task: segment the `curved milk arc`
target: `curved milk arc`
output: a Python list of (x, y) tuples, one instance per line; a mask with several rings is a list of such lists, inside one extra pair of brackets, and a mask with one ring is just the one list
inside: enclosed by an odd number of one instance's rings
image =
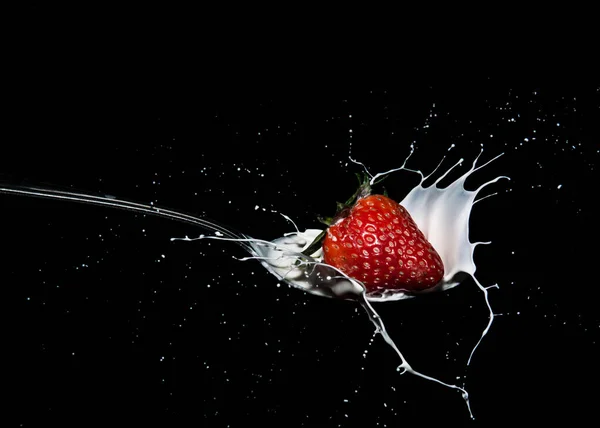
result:
[[(426, 187), (422, 184), (436, 172), (437, 168), (427, 177), (420, 172), (401, 167), (395, 171), (404, 170), (420, 174), (421, 182), (411, 190), (400, 203), (411, 215), (420, 229), (439, 254), (444, 264), (444, 277), (435, 287), (419, 292), (407, 292), (397, 289), (382, 289), (367, 293), (366, 298), (370, 301), (394, 301), (413, 297), (418, 294), (447, 290), (456, 286), (468, 276), (472, 277), (480, 288), (484, 289), (474, 277), (476, 268), (473, 257), (475, 248), (480, 242), (469, 242), (469, 218), (478, 194), (485, 187), (505, 177), (500, 176), (485, 183), (473, 191), (466, 190), (464, 185), (467, 178), (497, 158), (497, 157), (478, 167), (476, 166), (479, 156), (477, 156), (470, 169), (446, 187), (441, 188), (437, 186), (453, 169), (462, 164), (462, 159), (444, 173), (430, 186)], [(309, 246), (321, 230), (317, 229), (309, 229), (304, 232), (292, 232), (268, 243), (257, 241), (251, 243), (255, 258), (259, 259), (264, 267), (277, 277), (295, 287), (316, 295), (350, 299), (354, 300), (365, 291), (359, 281), (350, 278), (337, 269), (322, 263), (322, 250), (317, 251), (308, 258), (300, 253)]]
[[(395, 289), (367, 293), (360, 282), (349, 277), (334, 267), (323, 263), (321, 248), (309, 256), (301, 254), (322, 231), (317, 229), (309, 229), (304, 232), (296, 230), (272, 241), (255, 239), (207, 219), (153, 206), (108, 197), (43, 188), (8, 185), (0, 187), (0, 193), (55, 199), (121, 209), (165, 218), (197, 226), (212, 234), (191, 238), (170, 238), (176, 240), (190, 241), (202, 239), (212, 239), (235, 242), (251, 255), (241, 260), (257, 259), (273, 275), (292, 286), (316, 295), (358, 301), (367, 313), (376, 330), (399, 356), (401, 363), (397, 368), (400, 373), (410, 373), (460, 392), (472, 417), (467, 390), (462, 387), (444, 382), (413, 369), (387, 332), (382, 320), (369, 302), (392, 301), (413, 297), (417, 294)], [(496, 158), (477, 168), (478, 155), (470, 169), (443, 189), (437, 186), (462, 160), (450, 168), (428, 187), (423, 186), (424, 181), (431, 177), (439, 167), (426, 177), (419, 171), (411, 170), (403, 166), (389, 172), (372, 176), (371, 184), (379, 177), (395, 171), (405, 170), (421, 175), (421, 182), (411, 190), (401, 202), (442, 259), (445, 271), (442, 280), (435, 286), (423, 292), (442, 291), (456, 286), (467, 276), (471, 276), (484, 295), (489, 312), (488, 323), (479, 340), (472, 350), (467, 365), (471, 360), (474, 352), (492, 324), (494, 315), (488, 300), (487, 287), (482, 286), (474, 276), (476, 269), (473, 258), (474, 249), (479, 243), (469, 242), (469, 218), (479, 192), (488, 185), (506, 177), (501, 176), (487, 182), (472, 192), (463, 188), (467, 178)]]
[[(483, 165), (476, 167), (481, 151), (469, 170), (443, 189), (437, 185), (456, 167), (462, 164), (462, 159), (444, 173), (429, 187), (422, 184), (435, 173), (444, 159), (430, 175), (425, 177), (420, 171), (409, 170), (403, 166), (390, 172), (404, 170), (420, 174), (422, 179), (401, 202), (411, 215), (419, 228), (441, 257), (444, 265), (444, 276), (437, 285), (420, 293), (446, 290), (456, 286), (469, 275), (483, 293), (489, 313), (488, 322), (479, 339), (471, 351), (466, 365), (469, 365), (475, 351), (491, 327), (494, 316), (488, 297), (488, 288), (481, 285), (474, 275), (476, 270), (473, 255), (478, 242), (469, 242), (469, 218), (478, 194), (485, 187), (505, 177), (500, 176), (485, 183), (473, 191), (466, 190), (464, 185), (468, 177), (497, 158), (492, 159)], [(412, 374), (460, 392), (467, 406), (470, 416), (474, 418), (470, 405), (469, 395), (464, 387), (444, 382), (413, 369), (387, 332), (383, 321), (369, 302), (393, 301), (414, 297), (417, 293), (394, 289), (390, 290), (383, 289), (368, 293), (359, 281), (350, 278), (340, 271), (322, 262), (321, 248), (309, 257), (301, 254), (322, 231), (317, 229), (309, 229), (304, 232), (292, 232), (270, 242), (250, 240), (253, 256), (245, 259), (259, 259), (264, 267), (278, 278), (295, 287), (315, 295), (357, 300), (365, 310), (376, 329), (400, 358), (399, 372)], [(372, 177), (372, 183), (384, 173)]]
[[(51, 189), (10, 185), (0, 188), (0, 193), (6, 193), (62, 200), (129, 210), (195, 225), (215, 235), (195, 238), (171, 238), (177, 240), (216, 239), (234, 241), (251, 254), (247, 259), (258, 259), (265, 268), (279, 279), (295, 287), (315, 295), (355, 300), (363, 294), (364, 289), (360, 282), (350, 278), (337, 269), (323, 263), (321, 249), (308, 257), (301, 254), (322, 230), (309, 229), (304, 232), (292, 232), (270, 242), (252, 238), (207, 219), (153, 206), (101, 196)], [(403, 166), (390, 172), (404, 170), (421, 175), (421, 182), (410, 191), (400, 203), (407, 209), (426, 238), (434, 247), (442, 259), (445, 271), (442, 281), (434, 287), (419, 293), (447, 290), (457, 285), (467, 275), (475, 279), (479, 287), (483, 289), (474, 276), (476, 268), (473, 258), (474, 249), (478, 244), (469, 242), (469, 217), (477, 195), (484, 187), (505, 177), (501, 176), (487, 182), (474, 191), (464, 189), (464, 183), (469, 176), (498, 157), (476, 168), (478, 156), (469, 170), (445, 188), (440, 188), (436, 185), (457, 166), (461, 164), (462, 160), (449, 169), (430, 186), (424, 187), (423, 182), (434, 174), (437, 168), (427, 178), (419, 171), (411, 170)], [(365, 296), (369, 301), (392, 301), (413, 297), (420, 292), (407, 293), (401, 289), (372, 291)]]
[(355, 299), (363, 293), (363, 287), (355, 280), (348, 277), (338, 270), (322, 262), (322, 250), (320, 249), (309, 257), (301, 254), (322, 231), (318, 229), (308, 229), (304, 232), (294, 232), (272, 241), (266, 245), (260, 242), (252, 242), (251, 245), (255, 253), (255, 258), (259, 259), (264, 267), (278, 278), (295, 287), (319, 296)]

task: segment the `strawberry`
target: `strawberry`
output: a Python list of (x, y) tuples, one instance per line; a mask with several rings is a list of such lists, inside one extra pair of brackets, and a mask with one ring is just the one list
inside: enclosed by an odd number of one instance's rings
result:
[(368, 293), (383, 289), (401, 289), (409, 292), (420, 291), (433, 287), (443, 278), (444, 270), (441, 258), (419, 229), (407, 210), (398, 203), (383, 194), (368, 195), (370, 188), (355, 195), (356, 201), (353, 205), (343, 208), (333, 220), (326, 232), (322, 245), (324, 262), (339, 269), (347, 275), (360, 281), (365, 285)]

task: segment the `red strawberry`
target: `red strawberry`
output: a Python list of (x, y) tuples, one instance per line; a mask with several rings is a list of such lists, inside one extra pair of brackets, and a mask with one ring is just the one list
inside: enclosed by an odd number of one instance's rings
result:
[(401, 289), (409, 291), (420, 291), (434, 286), (443, 278), (444, 270), (441, 258), (419, 229), (410, 215), (400, 204), (383, 195), (371, 195), (358, 198), (357, 202), (351, 207), (342, 211), (327, 230), (323, 243), (323, 253), (325, 262), (339, 269), (350, 277), (360, 280), (366, 287), (368, 293), (381, 289)]

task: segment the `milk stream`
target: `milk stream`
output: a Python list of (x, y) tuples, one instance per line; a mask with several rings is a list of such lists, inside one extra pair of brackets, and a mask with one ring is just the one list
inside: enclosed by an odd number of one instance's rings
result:
[[(288, 216), (284, 216), (293, 224), (296, 230), (271, 241), (256, 239), (209, 220), (171, 210), (108, 197), (43, 188), (6, 185), (0, 187), (0, 193), (63, 200), (127, 210), (152, 215), (198, 226), (210, 234), (194, 237), (172, 238), (171, 240), (191, 241), (202, 239), (212, 239), (235, 242), (247, 251), (250, 255), (239, 260), (258, 260), (267, 270), (281, 281), (312, 294), (355, 301), (363, 307), (376, 330), (401, 359), (397, 370), (400, 374), (409, 373), (460, 392), (467, 406), (470, 416), (474, 419), (465, 387), (448, 383), (422, 373), (412, 368), (388, 333), (381, 318), (370, 302), (387, 302), (416, 297), (419, 293), (407, 293), (401, 290), (368, 293), (361, 283), (322, 261), (322, 249), (308, 256), (301, 253), (322, 230), (308, 229), (302, 233)], [(507, 177), (500, 176), (486, 182), (474, 191), (467, 191), (464, 186), (466, 179), (499, 157), (477, 167), (483, 148), (468, 170), (450, 184), (442, 188), (437, 186), (451, 171), (463, 164), (462, 159), (442, 173), (438, 172), (445, 159), (444, 157), (436, 169), (426, 176), (420, 171), (406, 168), (410, 153), (401, 167), (382, 173), (370, 175), (372, 184), (382, 176), (402, 170), (421, 175), (421, 182), (412, 189), (400, 203), (407, 209), (416, 223), (442, 259), (445, 269), (444, 277), (436, 286), (423, 292), (444, 291), (456, 286), (467, 276), (471, 277), (483, 295), (484, 302), (489, 312), (488, 322), (479, 339), (472, 349), (467, 364), (471, 361), (474, 353), (493, 323), (494, 315), (488, 297), (488, 289), (498, 285), (484, 286), (475, 277), (476, 268), (473, 257), (476, 246), (490, 242), (469, 242), (469, 219), (473, 206), (480, 191), (489, 185)], [(435, 178), (435, 174), (439, 174), (434, 183), (426, 187), (422, 184), (429, 178)]]

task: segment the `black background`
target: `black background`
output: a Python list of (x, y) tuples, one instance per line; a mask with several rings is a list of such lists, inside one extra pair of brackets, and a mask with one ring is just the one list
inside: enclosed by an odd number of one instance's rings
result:
[[(596, 255), (600, 87), (599, 83), (502, 79), (484, 73), (457, 81), (410, 77), (386, 84), (366, 79), (351, 84), (333, 83), (329, 72), (310, 84), (301, 76), (271, 80), (294, 61), (269, 68), (258, 57), (238, 55), (223, 69), (205, 55), (199, 58), (198, 74), (171, 58), (136, 39), (104, 48), (102, 36), (79, 43), (74, 30), (48, 24), (38, 9), (22, 32), (7, 88), (13, 93), (0, 169), (4, 183), (46, 185), (149, 203), (211, 218), (257, 238), (272, 239), (294, 229), (278, 212), (290, 216), (300, 228), (317, 227), (316, 215), (332, 213), (336, 202), (353, 193), (357, 166), (348, 161), (349, 154), (376, 172), (400, 166), (414, 143), (416, 150), (407, 166), (429, 173), (446, 154), (446, 167), (464, 157), (467, 166), (484, 146), (481, 161), (505, 154), (468, 181), (471, 189), (500, 174), (511, 177), (484, 191), (498, 194), (475, 206), (471, 220), (471, 240), (493, 242), (476, 250), (477, 276), (484, 285), (499, 284), (489, 295), (498, 317), (467, 370), (465, 362), (487, 320), (483, 297), (471, 280), (445, 294), (376, 305), (392, 337), (415, 369), (451, 383), (466, 383), (476, 421), (471, 421), (458, 393), (422, 379), (396, 373), (397, 355), (374, 332), (364, 312), (352, 303), (321, 298), (282, 286), (256, 262), (235, 260), (245, 255), (238, 246), (214, 241), (171, 242), (169, 238), (202, 233), (192, 227), (128, 212), (49, 200), (1, 195), (4, 252), (2, 263), (5, 304), (10, 310), (4, 354), (13, 358), (6, 368), (10, 401), (5, 417), (17, 426), (39, 426), (58, 421), (63, 426), (86, 426), (98, 421), (175, 426), (390, 426), (413, 425), (491, 426), (500, 423), (565, 421), (575, 425), (594, 417), (594, 392), (598, 378), (598, 329)], [(417, 181), (413, 175), (400, 175), (385, 182), (390, 195), (400, 201)], [(252, 73), (260, 65), (268, 74)]]

